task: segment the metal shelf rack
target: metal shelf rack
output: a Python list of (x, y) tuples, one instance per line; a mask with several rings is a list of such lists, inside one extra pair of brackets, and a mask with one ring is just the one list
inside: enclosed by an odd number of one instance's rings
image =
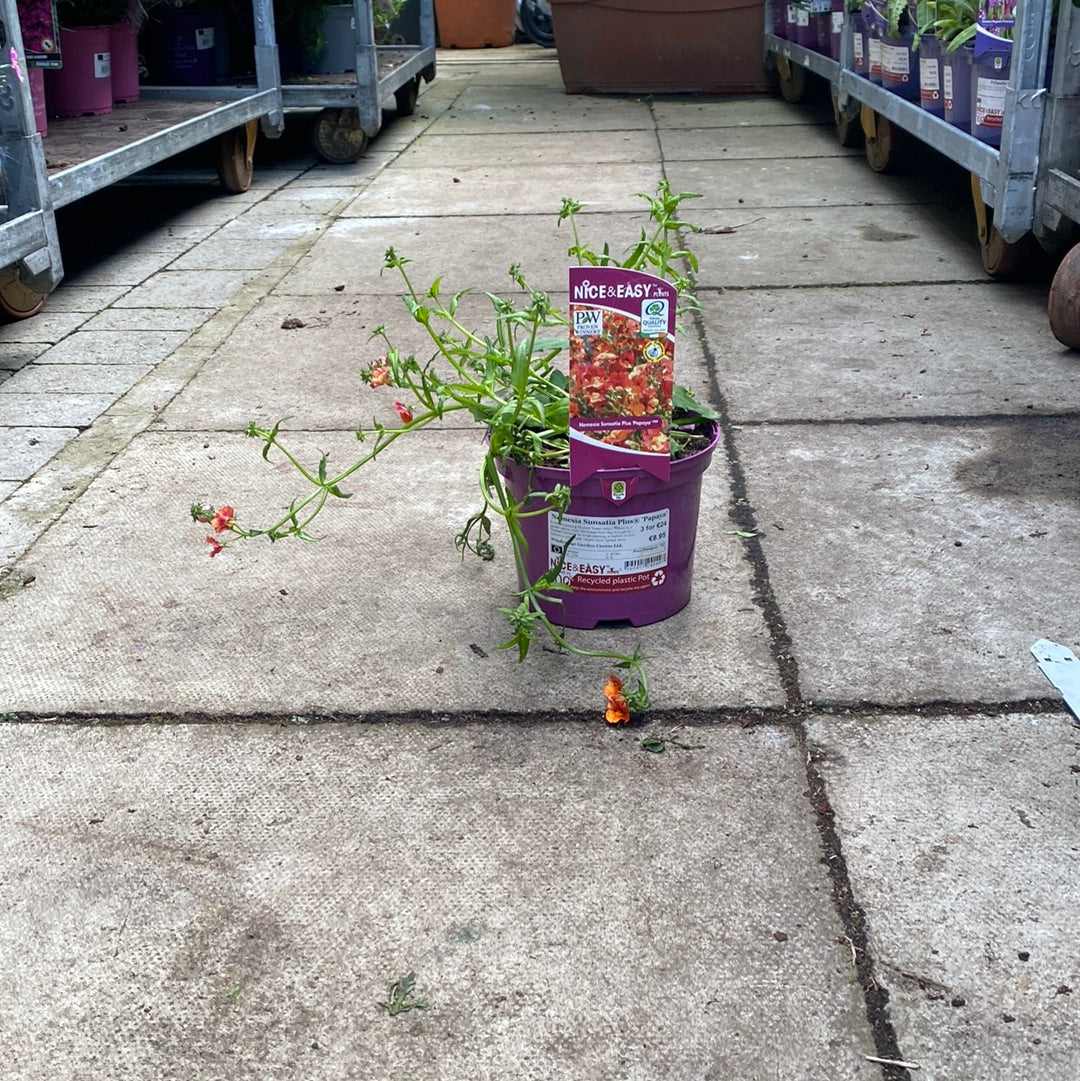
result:
[[(1049, 85), (1046, 81), (1052, 12), (1052, 0), (1030, 0), (1019, 5), (1000, 147), (991, 146), (854, 72), (847, 11), (839, 61), (772, 34), (774, 0), (766, 0), (765, 53), (776, 58), (785, 94), (785, 66), (790, 80), (791, 65), (817, 75), (830, 83), (839, 130), (857, 123), (872, 131), (884, 119), (970, 171), (984, 264), (989, 274), (1005, 276), (1015, 268), (1021, 244), (1031, 234), (1044, 250), (1056, 255), (1073, 243), (1080, 218), (1080, 75), (1080, 10), (1067, 1), (1060, 3), (1056, 33), (1056, 56)], [(1078, 245), (1061, 264), (1051, 294), (1051, 326), (1062, 341), (1080, 349), (1080, 315), (1072, 298), (1062, 319), (1075, 326), (1055, 327), (1054, 296), (1080, 297), (1080, 249)], [(868, 158), (874, 168), (887, 168), (887, 161), (874, 161), (867, 141)]]

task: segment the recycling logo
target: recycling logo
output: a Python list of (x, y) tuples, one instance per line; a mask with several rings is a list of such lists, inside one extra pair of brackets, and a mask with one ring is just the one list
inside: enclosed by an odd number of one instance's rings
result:
[(651, 581), (652, 586), (656, 587), (662, 585), (666, 579), (666, 575), (664, 569), (659, 569), (652, 574)]

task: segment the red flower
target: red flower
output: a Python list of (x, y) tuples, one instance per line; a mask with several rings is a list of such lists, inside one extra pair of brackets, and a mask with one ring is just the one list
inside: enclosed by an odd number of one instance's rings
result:
[(404, 424), (410, 423), (413, 419), (413, 413), (405, 405), (400, 402), (395, 401), (394, 406)]
[(234, 509), (228, 505), (224, 505), (216, 510), (210, 522), (215, 532), (220, 533), (230, 528), (233, 524), (235, 520)]
[(210, 558), (214, 557), (225, 548), (225, 544), (220, 543), (215, 537), (207, 535), (206, 541), (211, 547)]
[(604, 688), (604, 692), (607, 702), (605, 717), (608, 724), (617, 725), (628, 723), (630, 716), (628, 705), (622, 691), (622, 684), (618, 677), (613, 675), (608, 678)]

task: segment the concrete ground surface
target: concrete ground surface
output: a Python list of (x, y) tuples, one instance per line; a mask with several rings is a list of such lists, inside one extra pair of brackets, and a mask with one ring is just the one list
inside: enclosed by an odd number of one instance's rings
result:
[[(319, 164), (300, 139), (264, 149), (249, 194), (220, 195), (195, 160), (100, 195), (71, 225), (69, 275), (39, 317), (0, 329), (0, 817), (0, 1054), (11, 1079), (547, 1079), (1072, 1081), (1080, 1055), (1080, 961), (1074, 919), (1080, 801), (1080, 730), (1029, 654), (1037, 638), (1079, 646), (1080, 357), (1059, 347), (1045, 323), (1046, 284), (991, 283), (982, 273), (964, 175), (936, 158), (913, 155), (906, 175), (881, 177), (837, 142), (828, 109), (763, 97), (647, 99), (565, 96), (553, 53), (522, 47), (444, 56), (413, 117), (393, 118), (355, 166)], [(381, 256), (393, 244), (419, 283), (506, 292), (511, 262), (564, 303), (568, 234), (554, 219), (563, 195), (582, 201), (582, 233), (621, 250), (641, 228), (641, 192), (661, 178), (703, 197), (687, 205), (702, 309), (680, 340), (676, 376), (722, 410), (725, 438), (704, 478), (692, 604), (660, 625), (578, 632), (577, 642), (646, 653), (655, 706), (642, 724), (611, 730), (601, 722), (603, 663), (539, 650), (522, 665), (498, 648), (512, 575), (504, 550), (493, 563), (460, 562), (452, 538), (474, 506), (480, 432), (451, 424), (395, 446), (319, 521), (320, 543), (236, 544), (212, 561), (188, 504), (233, 504), (243, 524), (263, 522), (301, 490), (281, 461), (264, 462), (244, 427), (279, 421), (308, 460), (348, 461), (356, 425), (392, 417), (388, 395), (362, 385), (375, 325), (420, 350)], [(107, 237), (85, 224), (111, 207), (131, 210)]]

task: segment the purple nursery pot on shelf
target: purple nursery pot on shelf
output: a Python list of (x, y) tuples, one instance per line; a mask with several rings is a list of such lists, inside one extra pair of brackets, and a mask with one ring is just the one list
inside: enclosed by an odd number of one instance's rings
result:
[(994, 146), (1000, 145), (1005, 112), (1006, 92), (1010, 71), (1013, 42), (988, 31), (979, 25), (976, 30), (972, 55), (971, 94), (971, 132), (979, 140)]
[(944, 97), (942, 83), (942, 45), (934, 35), (928, 34), (922, 37), (919, 49), (919, 71), (920, 103), (923, 110), (933, 115), (944, 118)]
[[(551, 568), (568, 540), (563, 577), (570, 582), (574, 592), (556, 595), (562, 600), (542, 606), (554, 625), (588, 630), (602, 623), (628, 621), (636, 627), (658, 622), (680, 611), (690, 601), (694, 552), (702, 479), (720, 436), (719, 426), (713, 424), (707, 447), (671, 463), (670, 479), (664, 482), (638, 467), (599, 470), (573, 489), (568, 509), (561, 519), (555, 511), (519, 520), (527, 543), (526, 572), (532, 582)], [(552, 492), (558, 484), (569, 485), (569, 469), (529, 467), (506, 459), (498, 465), (515, 500), (522, 500), (530, 492)], [(537, 499), (531, 510), (544, 505)]]
[(971, 56), (973, 49), (969, 46), (962, 46), (951, 52), (945, 49), (942, 55), (942, 79), (944, 106), (944, 117), (947, 122), (963, 131), (970, 131), (971, 119)]

